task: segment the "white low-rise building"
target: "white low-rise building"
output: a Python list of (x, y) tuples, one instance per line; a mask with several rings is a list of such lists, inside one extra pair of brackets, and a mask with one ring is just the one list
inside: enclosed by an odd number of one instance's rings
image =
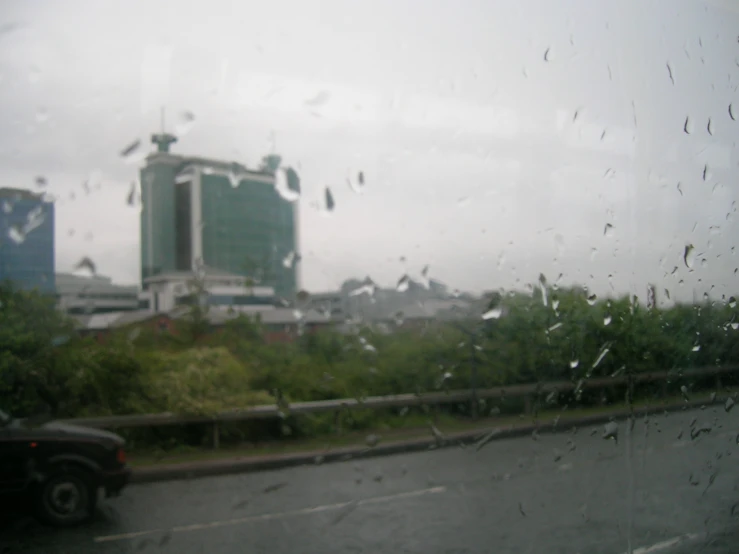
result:
[(192, 272), (167, 272), (144, 279), (144, 290), (139, 293), (139, 304), (142, 309), (147, 309), (152, 312), (167, 312), (177, 307), (193, 304), (198, 294), (198, 290), (202, 288), (201, 301), (211, 306), (227, 307), (239, 312), (257, 312), (276, 309), (274, 288), (250, 284), (246, 277), (215, 269), (207, 269), (198, 277)]

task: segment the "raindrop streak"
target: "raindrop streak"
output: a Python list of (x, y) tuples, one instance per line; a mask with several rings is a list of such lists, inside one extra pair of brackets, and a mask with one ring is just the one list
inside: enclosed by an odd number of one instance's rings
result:
[(706, 164), (704, 164), (704, 166), (702, 174), (702, 180), (705, 181), (708, 179), (708, 165)]
[(604, 236), (608, 237), (612, 237), (613, 235), (613, 225), (609, 223), (607, 223), (604, 228), (604, 233), (603, 231)]
[(733, 112), (733, 105), (730, 103), (728, 107), (728, 111), (730, 118), (734, 121), (736, 120), (735, 116)]
[(591, 366), (591, 369), (595, 369), (600, 363), (610, 350), (610, 343), (606, 343), (602, 348), (598, 356)]
[(539, 279), (539, 283), (542, 295), (542, 301), (544, 306), (547, 307), (548, 303), (547, 284), (546, 278), (544, 274), (540, 272)]
[(667, 61), (666, 66), (670, 80), (673, 85), (675, 84), (675, 82), (670, 64)]
[(333, 196), (329, 187), (325, 187), (325, 207), (328, 212), (332, 212), (335, 208), (335, 204)]
[(544, 55), (543, 57), (545, 62), (551, 61), (549, 60), (550, 48), (547, 48), (544, 53)]
[(129, 193), (127, 197), (127, 204), (130, 206), (134, 206), (136, 202), (136, 197), (137, 185), (136, 181), (132, 181)]
[(683, 196), (683, 192), (681, 188), (681, 184), (679, 181), (676, 186), (677, 189), (681, 196)]
[(695, 247), (691, 244), (685, 245), (683, 259), (685, 264), (688, 269), (693, 269), (693, 264), (695, 260)]
[(502, 309), (500, 308), (494, 308), (487, 311), (482, 315), (482, 319), (485, 320), (498, 319), (501, 317), (502, 313)]
[(121, 150), (120, 157), (127, 158), (136, 152), (141, 145), (140, 139), (136, 139), (131, 143)]
[(687, 116), (686, 116), (683, 129), (685, 134), (691, 134), (692, 130), (692, 126), (691, 126), (689, 117)]
[(709, 116), (707, 123), (707, 127), (706, 127), (708, 134), (712, 136), (711, 119)]

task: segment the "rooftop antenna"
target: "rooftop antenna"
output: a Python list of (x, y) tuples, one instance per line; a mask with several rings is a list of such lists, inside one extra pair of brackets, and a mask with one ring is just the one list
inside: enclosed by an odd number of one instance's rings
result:
[(163, 105), (160, 109), (160, 118), (161, 132), (158, 134), (152, 134), (151, 138), (151, 142), (157, 145), (158, 152), (168, 153), (170, 145), (178, 140), (173, 134), (166, 133), (165, 126), (165, 108)]

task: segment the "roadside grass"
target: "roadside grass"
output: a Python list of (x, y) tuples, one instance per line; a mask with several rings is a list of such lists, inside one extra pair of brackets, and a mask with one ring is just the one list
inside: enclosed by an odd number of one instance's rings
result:
[[(430, 422), (445, 435), (463, 432), (486, 431), (493, 427), (504, 427), (536, 423), (549, 424), (559, 415), (559, 423), (564, 424), (573, 419), (623, 410), (626, 403), (615, 403), (609, 405), (575, 409), (551, 409), (539, 412), (535, 419), (533, 415), (502, 415), (481, 417), (477, 421), (444, 413), (412, 414), (394, 417), (403, 421), (384, 421), (372, 428), (351, 431), (340, 434), (333, 433), (307, 438), (286, 438), (278, 440), (223, 446), (219, 449), (178, 446), (168, 450), (156, 449), (134, 450), (128, 453), (129, 464), (135, 468), (219, 460), (288, 455), (309, 452), (322, 453), (341, 448), (366, 446), (368, 435), (376, 435), (382, 443), (390, 443), (432, 436)], [(678, 404), (683, 401), (682, 397), (675, 396), (658, 399), (643, 399), (635, 402), (634, 407), (653, 407), (657, 409), (665, 406)], [(710, 393), (692, 396), (691, 400), (710, 402)]]

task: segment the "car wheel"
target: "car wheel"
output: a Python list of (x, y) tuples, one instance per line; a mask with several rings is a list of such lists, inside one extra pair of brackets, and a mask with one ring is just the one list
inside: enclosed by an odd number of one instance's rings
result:
[(53, 474), (38, 486), (36, 494), (36, 511), (39, 518), (44, 522), (59, 526), (68, 526), (78, 524), (88, 519), (93, 512), (97, 497), (97, 492), (91, 476), (83, 471), (69, 468)]

